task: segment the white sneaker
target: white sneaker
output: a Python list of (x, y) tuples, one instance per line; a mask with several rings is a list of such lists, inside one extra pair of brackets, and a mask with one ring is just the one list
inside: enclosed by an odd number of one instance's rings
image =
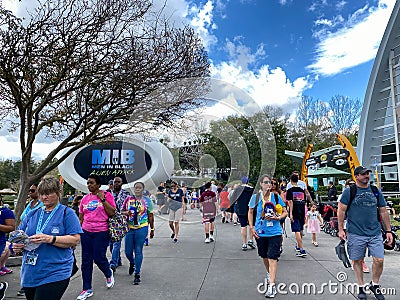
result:
[(277, 293), (275, 285), (269, 285), (267, 290), (265, 294), (265, 297), (268, 298), (274, 298)]
[(111, 272), (111, 276), (110, 278), (106, 278), (106, 285), (108, 289), (112, 288), (114, 286), (115, 282), (113, 274), (113, 270), (111, 269), (110, 268)]
[(89, 289), (90, 290), (83, 290), (79, 296), (78, 295), (77, 300), (84, 300), (92, 296), (93, 296), (93, 290)]
[(246, 251), (247, 249), (247, 244), (243, 243), (242, 246), (242, 251)]
[(205, 243), (210, 243), (210, 238), (206, 238), (205, 241)]
[(213, 242), (215, 241), (214, 237), (212, 236), (214, 235), (210, 235), (210, 241)]

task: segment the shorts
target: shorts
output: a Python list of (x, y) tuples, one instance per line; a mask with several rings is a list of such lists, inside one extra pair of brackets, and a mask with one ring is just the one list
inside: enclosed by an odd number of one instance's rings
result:
[(202, 220), (202, 224), (209, 223), (213, 223), (215, 221), (215, 217), (211, 217), (213, 218), (203, 218)]
[(359, 260), (365, 257), (366, 249), (368, 249), (369, 256), (377, 258), (384, 258), (384, 248), (383, 239), (381, 234), (372, 237), (366, 236), (362, 236), (350, 233), (348, 233), (347, 245), (347, 249), (349, 256), (350, 260)]
[(225, 212), (234, 213), (234, 206), (231, 206), (225, 210), (227, 211)]
[(248, 222), (248, 216), (242, 215), (238, 215), (238, 217), (240, 224), (241, 227), (245, 227), (249, 225)]
[(303, 230), (304, 222), (304, 221), (302, 222), (298, 219), (294, 219), (294, 221), (295, 222), (291, 223), (291, 228), (292, 232), (299, 232)]
[(164, 205), (166, 203), (166, 199), (164, 198), (158, 198), (157, 201), (157, 205), (160, 206)]
[(273, 259), (275, 260), (279, 260), (280, 254), (281, 240), (282, 236), (280, 235), (276, 235), (278, 236), (264, 237), (260, 237), (256, 240), (258, 252), (258, 255), (263, 258)]
[(169, 221), (175, 222), (179, 222), (181, 220), (182, 216), (182, 208), (180, 208), (176, 211), (173, 211), (171, 208), (169, 211)]

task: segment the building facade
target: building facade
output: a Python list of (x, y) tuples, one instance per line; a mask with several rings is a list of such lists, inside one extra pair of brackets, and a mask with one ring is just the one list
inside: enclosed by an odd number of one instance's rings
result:
[(400, 2), (397, 0), (378, 50), (370, 77), (365, 97), (360, 123), (359, 134), (357, 148), (357, 155), (362, 165), (372, 169), (375, 181), (379, 183), (384, 192), (400, 192), (400, 186), (399, 176), (400, 156), (399, 148), (400, 114), (399, 92), (400, 88), (400, 13), (399, 15)]

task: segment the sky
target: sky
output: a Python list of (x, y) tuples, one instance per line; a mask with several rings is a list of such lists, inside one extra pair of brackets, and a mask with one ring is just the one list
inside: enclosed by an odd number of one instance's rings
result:
[[(225, 81), (247, 92), (260, 106), (269, 105), (281, 106), (285, 111), (292, 112), (297, 106), (302, 95), (325, 101), (336, 95), (340, 95), (363, 100), (371, 71), (378, 48), (396, 0), (347, 0), (210, 0), (206, 1), (184, 0), (165, 0), (154, 0), (154, 10), (164, 7), (165, 14), (176, 24), (189, 24), (194, 27), (203, 41), (211, 63), (211, 73), (213, 78)], [(18, 140), (3, 129), (0, 133), (0, 143), (8, 146), (0, 148), (0, 158), (15, 158), (18, 151)], [(32, 9), (34, 1), (3, 0), (3, 5), (18, 15), (23, 14)], [(34, 156), (43, 158), (52, 146), (45, 143), (38, 143), (34, 150)]]

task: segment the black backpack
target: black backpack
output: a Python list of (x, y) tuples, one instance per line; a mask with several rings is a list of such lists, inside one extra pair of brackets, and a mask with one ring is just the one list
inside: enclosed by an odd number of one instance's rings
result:
[[(256, 195), (256, 201), (255, 206), (253, 212), (253, 226), (255, 226), (256, 219), (257, 215), (257, 210), (258, 204), (260, 200), (260, 196), (261, 194), (259, 191)], [(274, 194), (275, 204), (275, 205), (278, 204), (279, 200), (278, 195), (276, 193), (272, 193)]]

